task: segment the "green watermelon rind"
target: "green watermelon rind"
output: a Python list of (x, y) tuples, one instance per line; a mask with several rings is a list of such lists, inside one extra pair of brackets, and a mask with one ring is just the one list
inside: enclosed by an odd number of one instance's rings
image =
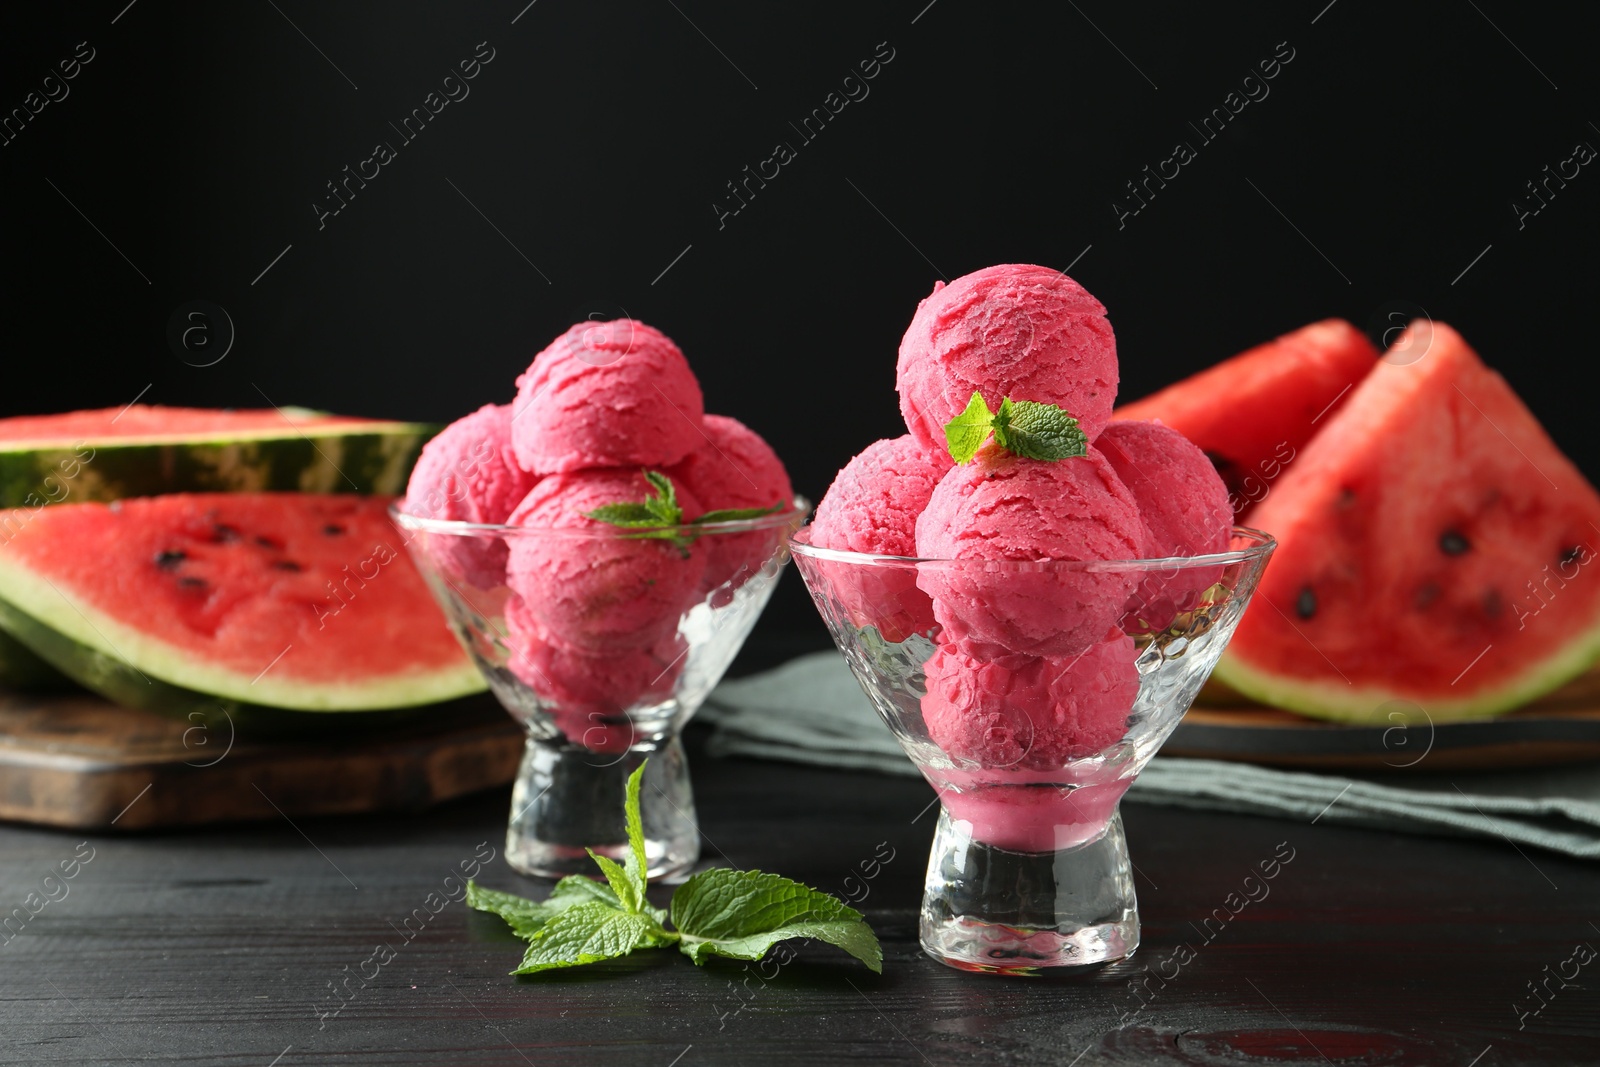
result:
[(354, 423), (337, 420), (273, 430), (231, 432), (211, 437), (177, 435), (171, 439), (86, 440), (72, 445), (0, 442), (0, 508), (34, 507), (56, 503), (106, 502), (129, 497), (178, 492), (285, 491), (395, 495), (403, 492), (410, 472), (424, 444), (439, 428), (433, 424), (400, 422)]
[(0, 688), (26, 692), (36, 692), (70, 688), (72, 683), (57, 670), (25, 645), (0, 628)]
[(1600, 622), (1587, 631), (1582, 631), (1552, 655), (1531, 666), (1496, 688), (1478, 693), (1468, 700), (1452, 700), (1447, 693), (1433, 695), (1416, 691), (1402, 691), (1381, 687), (1348, 685), (1335, 680), (1312, 681), (1278, 675), (1258, 669), (1231, 650), (1225, 652), (1213, 672), (1216, 678), (1254, 701), (1322, 720), (1349, 725), (1394, 726), (1384, 706), (1393, 701), (1408, 701), (1420, 707), (1434, 723), (1490, 719), (1508, 713), (1564, 685), (1593, 666), (1600, 657)]
[(454, 667), (390, 676), (364, 683), (316, 684), (273, 678), (268, 663), (254, 679), (232, 670), (198, 663), (193, 653), (131, 629), (82, 602), (33, 571), (7, 560), (0, 550), (0, 627), (67, 677), (119, 704), (181, 717), (197, 713), (209, 721), (226, 717), (236, 723), (292, 728), (354, 717), (370, 722), (484, 691), (488, 684), (464, 654)]

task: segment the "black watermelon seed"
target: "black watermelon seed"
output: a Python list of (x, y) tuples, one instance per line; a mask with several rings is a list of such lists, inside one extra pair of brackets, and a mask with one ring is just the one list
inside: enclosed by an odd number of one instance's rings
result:
[(1415, 595), (1414, 600), (1415, 607), (1420, 610), (1425, 609), (1438, 599), (1441, 594), (1440, 588), (1436, 583), (1428, 582), (1421, 586)]
[(275, 569), (293, 572), (301, 572), (305, 568), (300, 564), (291, 560), (280, 560), (272, 562), (271, 566)]
[(1354, 506), (1356, 502), (1356, 495), (1354, 491), (1348, 488), (1341, 488), (1337, 501), (1337, 506), (1340, 511), (1347, 510)]
[(1482, 600), (1483, 610), (1488, 617), (1495, 618), (1502, 614), (1504, 607), (1503, 599), (1498, 590), (1491, 588), (1484, 593)]
[(179, 588), (194, 589), (205, 587), (207, 583), (204, 579), (192, 576), (185, 576), (178, 579)]
[(331, 536), (343, 535), (346, 531), (344, 526), (330, 523), (325, 525), (323, 529), (324, 534)]
[(1317, 611), (1317, 598), (1312, 588), (1308, 585), (1302, 588), (1297, 598), (1295, 606), (1297, 614), (1303, 619), (1311, 619)]
[(1568, 566), (1580, 562), (1584, 553), (1585, 549), (1583, 545), (1575, 545), (1565, 550), (1561, 556), (1559, 561), (1562, 566)]
[(163, 550), (155, 556), (154, 561), (157, 566), (166, 569), (172, 569), (187, 558), (187, 554), (180, 550)]
[(1440, 536), (1439, 543), (1440, 550), (1447, 555), (1455, 556), (1463, 554), (1469, 550), (1471, 546), (1467, 538), (1456, 529), (1448, 529)]
[(262, 535), (258, 535), (254, 537), (254, 542), (260, 546), (272, 549), (282, 549), (283, 545), (276, 539)]
[(214, 540), (220, 543), (227, 543), (238, 539), (240, 532), (237, 528), (226, 524), (217, 524), (213, 529)]

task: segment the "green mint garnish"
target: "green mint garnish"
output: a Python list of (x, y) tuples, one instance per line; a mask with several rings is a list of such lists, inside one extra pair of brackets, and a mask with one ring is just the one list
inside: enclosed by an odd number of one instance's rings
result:
[(994, 417), (980, 393), (975, 390), (964, 411), (947, 423), (944, 428), (949, 453), (958, 465), (969, 463), (991, 433)]
[(1075, 418), (1056, 405), (1003, 398), (999, 411), (991, 412), (980, 393), (975, 391), (965, 409), (944, 426), (949, 454), (959, 465), (970, 462), (992, 432), (997, 444), (1016, 455), (1034, 460), (1053, 461), (1087, 455), (1088, 440)]
[(693, 524), (731, 522), (753, 519), (776, 513), (784, 509), (785, 505), (781, 502), (765, 508), (723, 509), (710, 511), (693, 520)]
[(668, 476), (656, 471), (646, 470), (642, 473), (653, 489), (642, 502), (621, 502), (604, 505), (586, 513), (586, 517), (620, 527), (657, 527), (676, 526), (682, 524), (682, 510), (677, 503), (675, 489)]
[(994, 436), (1000, 445), (1015, 454), (1030, 459), (1049, 461), (1085, 456), (1089, 442), (1076, 419), (1057, 406), (1030, 401), (1015, 401), (1005, 398), (993, 421)]
[(658, 471), (644, 470), (643, 475), (653, 490), (640, 502), (626, 501), (604, 505), (584, 514), (590, 519), (625, 528), (649, 528), (623, 536), (633, 539), (659, 539), (671, 541), (684, 558), (688, 558), (693, 539), (672, 528), (683, 524), (683, 512), (676, 499), (675, 487), (667, 476)]
[(794, 938), (814, 938), (840, 947), (875, 971), (881, 973), (881, 946), (860, 913), (834, 897), (778, 875), (716, 867), (691, 878), (672, 896), (671, 915), (680, 935), (679, 949), (700, 965), (709, 953), (744, 960), (760, 960), (775, 943)]
[(714, 868), (695, 875), (673, 892), (669, 919), (677, 929), (668, 929), (669, 912), (651, 907), (646, 898), (646, 862), (639, 800), (644, 764), (628, 780), (625, 807), (629, 852), (622, 864), (589, 851), (606, 878), (606, 885), (577, 875), (560, 880), (545, 901), (536, 902), (469, 883), (466, 900), (471, 908), (500, 915), (529, 946), (519, 967), (511, 974), (528, 974), (622, 957), (643, 948), (676, 946), (698, 965), (711, 955), (758, 961), (776, 942), (797, 938), (817, 939), (838, 946), (877, 973), (882, 973), (882, 948), (861, 913), (828, 894), (770, 873)]

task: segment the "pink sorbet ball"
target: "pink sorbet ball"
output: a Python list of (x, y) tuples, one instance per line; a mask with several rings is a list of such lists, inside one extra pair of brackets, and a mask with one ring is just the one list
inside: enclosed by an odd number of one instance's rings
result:
[(699, 384), (680, 350), (668, 337), (644, 323), (626, 319), (607, 322), (586, 321), (574, 325), (542, 351), (518, 381), (511, 435), (517, 461), (526, 469), (545, 474), (605, 466), (640, 466), (662, 468), (678, 462), (702, 444), (703, 399)]
[[(759, 435), (734, 418), (718, 415), (704, 416), (705, 438), (700, 447), (667, 472), (677, 484), (684, 486), (708, 510), (752, 509), (776, 507), (789, 508), (794, 498), (786, 468), (770, 445)], [(710, 534), (701, 539), (708, 559), (702, 585), (709, 590), (730, 582), (736, 586), (762, 567), (785, 535), (780, 529), (734, 534)]]
[(1134, 498), (1105, 459), (1092, 449), (1084, 456), (1049, 462), (1018, 458), (991, 444), (982, 449), (972, 464), (953, 468), (939, 483), (917, 523), (917, 555), (952, 562), (921, 564), (917, 584), (932, 597), (934, 613), (949, 638), (995, 646), (996, 650), (1039, 656), (1073, 656), (1095, 644), (1118, 618), (1138, 575), (1130, 571), (1096, 571), (1082, 568), (983, 564), (1139, 559), (1146, 535)]
[(1113, 629), (1103, 639), (1075, 657), (1002, 656), (994, 659), (959, 643), (943, 643), (925, 665), (926, 693), (920, 704), (930, 738), (949, 756), (988, 768), (1050, 769), (1100, 751), (1125, 737), (1128, 718), (1140, 686), (1133, 639)]
[(915, 556), (915, 524), (940, 480), (954, 465), (943, 445), (936, 449), (925, 448), (910, 434), (875, 442), (852, 459), (839, 471), (817, 508), (811, 527), (811, 542), (819, 547), (874, 554)]
[[(410, 478), (402, 510), (419, 517), (485, 524), (501, 524), (540, 479), (517, 466), (510, 443), (511, 406), (490, 404), (450, 424), (424, 446)], [(487, 590), (503, 583), (507, 548), (496, 535), (427, 535), (436, 548), (435, 559), (451, 579)]]
[[(705, 552), (697, 546), (682, 546), (669, 539), (628, 537), (629, 531), (587, 517), (588, 513), (606, 504), (643, 501), (651, 489), (641, 471), (603, 468), (553, 475), (541, 481), (510, 517), (510, 524), (534, 528), (509, 534), (508, 587), (521, 597), (535, 623), (545, 633), (570, 646), (600, 653), (651, 647), (677, 629), (679, 618), (696, 600), (706, 563)], [(676, 494), (687, 515), (700, 513), (699, 503), (679, 486)]]
[[(855, 552), (909, 557), (916, 555), (915, 526), (935, 487), (954, 464), (945, 449), (927, 450), (909, 434), (872, 443), (840, 470), (818, 507), (809, 534), (810, 543), (818, 547)], [(847, 615), (857, 627), (873, 626), (889, 641), (900, 642), (935, 625), (930, 599), (917, 587), (915, 570), (910, 566), (866, 566), (819, 560), (812, 564), (825, 572)]]
[(980, 392), (992, 410), (1006, 397), (1058, 405), (1075, 418), (1091, 441), (1111, 418), (1119, 377), (1114, 334), (1101, 303), (1069, 277), (1043, 266), (997, 265), (961, 277), (947, 285), (939, 285), (920, 304), (900, 344), (896, 378), (901, 411), (911, 433), (928, 449), (944, 448), (944, 425), (965, 408), (974, 392)]
[(506, 606), (507, 641), (512, 650), (508, 668), (537, 694), (568, 740), (599, 752), (624, 752), (638, 738), (626, 712), (635, 707), (660, 703), (670, 699), (686, 658), (687, 647), (682, 637), (674, 631), (647, 649), (621, 649), (603, 655), (567, 645), (546, 635), (522, 600), (514, 596)]
[[(1119, 421), (1111, 423), (1094, 442), (1134, 497), (1149, 535), (1142, 553), (1149, 558), (1183, 557), (1225, 552), (1230, 544), (1233, 511), (1225, 484), (1203, 452), (1180, 433), (1157, 422)], [(1162, 630), (1180, 613), (1197, 606), (1201, 593), (1222, 578), (1222, 567), (1173, 566), (1169, 569), (1153, 569), (1141, 576), (1128, 605), (1128, 625), (1139, 630)]]

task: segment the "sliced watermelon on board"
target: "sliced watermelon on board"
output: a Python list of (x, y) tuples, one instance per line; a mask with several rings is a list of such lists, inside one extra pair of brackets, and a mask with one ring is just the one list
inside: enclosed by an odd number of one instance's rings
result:
[(1419, 723), (1418, 708), (1433, 722), (1493, 716), (1549, 691), (1584, 670), (1600, 651), (1600, 495), (1561, 452), (1504, 380), (1487, 367), (1450, 326), (1415, 322), (1395, 346), (1413, 361), (1379, 362), (1252, 513), (1252, 523), (1276, 535), (1280, 545), (1216, 673), (1222, 681), (1254, 699), (1322, 718), (1359, 723)]
[(0, 507), (37, 507), (50, 504), (102, 501), (171, 492), (296, 490), (306, 492), (400, 494), (423, 443), (438, 429), (433, 425), (330, 415), (299, 408), (238, 411), (134, 405), (118, 408), (0, 419)]
[(338, 714), (414, 707), (459, 697), (485, 688), (405, 550), (404, 537), (387, 516), (388, 498), (286, 493), (172, 494), (105, 504), (70, 504), (0, 513), (0, 626), (69, 677), (119, 703), (182, 715), (228, 716), (267, 726), (297, 726), (349, 716)]
[(1227, 484), (1238, 517), (1268, 493), (1272, 483), (1326, 422), (1355, 385), (1371, 371), (1379, 354), (1364, 334), (1342, 319), (1329, 319), (1309, 325), (1233, 357), (1147, 397), (1116, 409), (1114, 419), (1159, 420), (1186, 436), (1208, 454)]

